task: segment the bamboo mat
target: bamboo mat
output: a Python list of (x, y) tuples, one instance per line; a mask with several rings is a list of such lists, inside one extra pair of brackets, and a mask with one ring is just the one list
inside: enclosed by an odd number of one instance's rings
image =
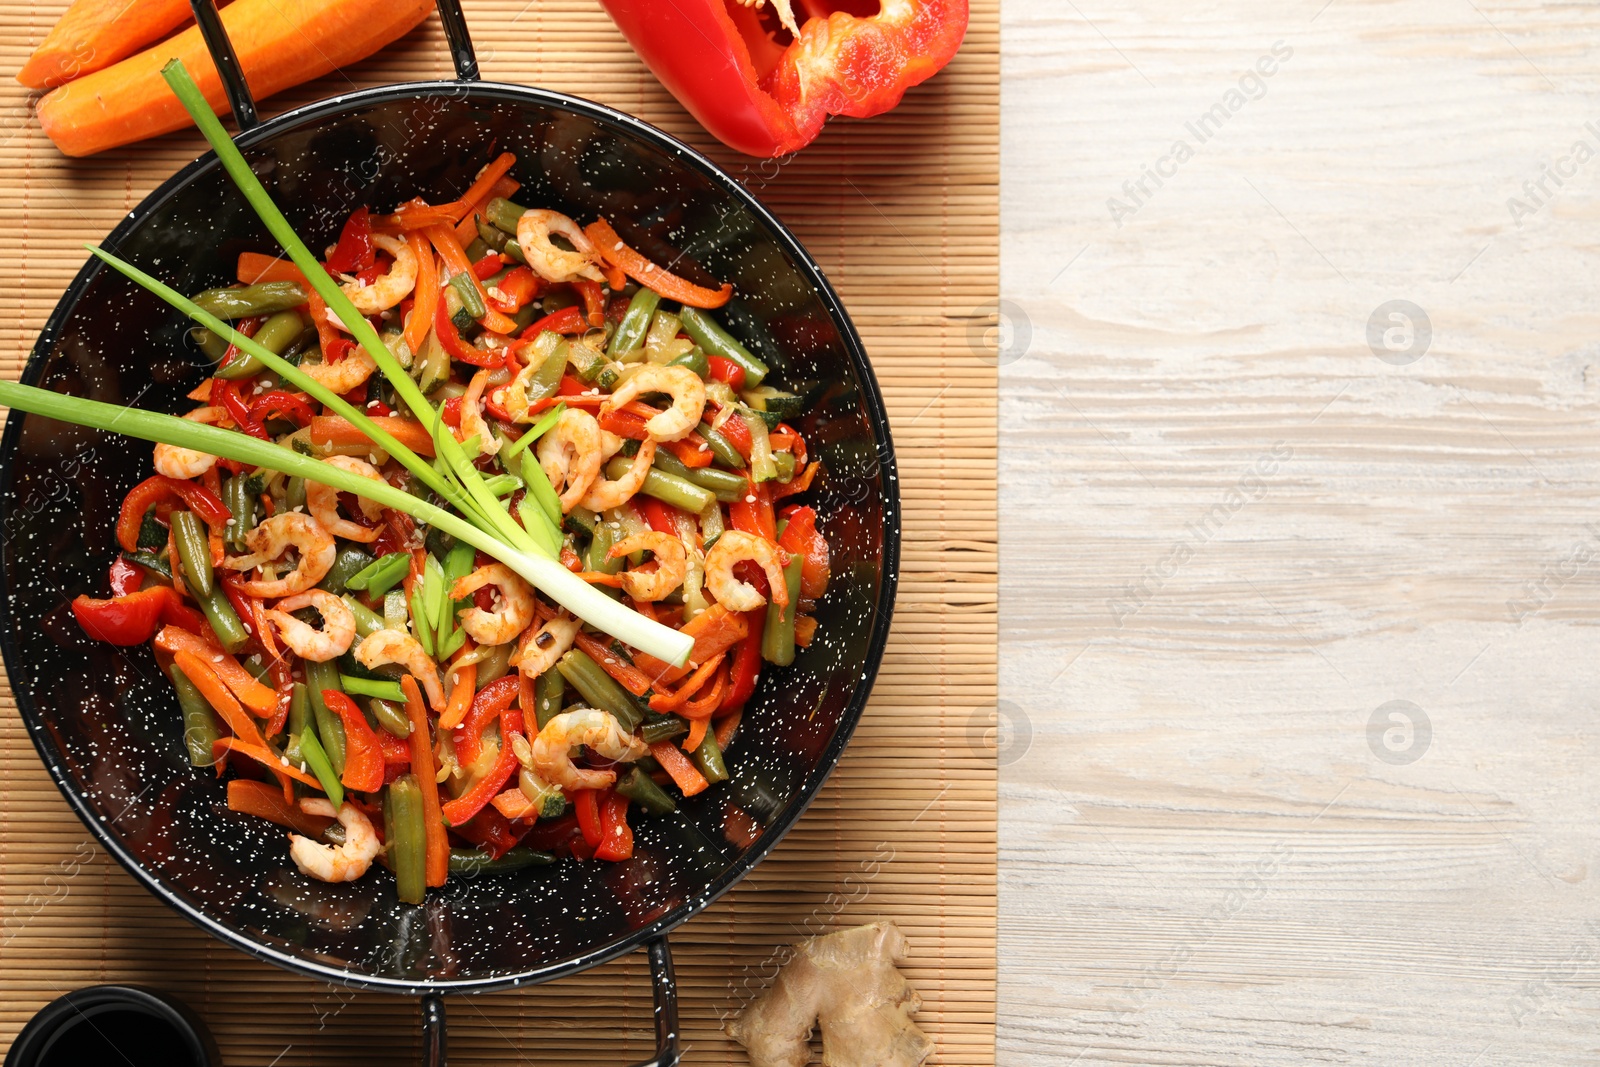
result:
[[(957, 61), (890, 115), (867, 123), (835, 122), (812, 147), (789, 162), (749, 161), (713, 143), (659, 87), (591, 0), (467, 0), (484, 77), (573, 92), (637, 114), (710, 153), (791, 225), (831, 277), (864, 336), (888, 402), (904, 491), (905, 543), (895, 628), (869, 709), (835, 776), (785, 842), (736, 889), (671, 937), (681, 989), (687, 1064), (745, 1064), (718, 1021), (769, 980), (775, 951), (807, 935), (883, 917), (897, 921), (913, 945), (908, 975), (925, 1000), (918, 1021), (939, 1043), (934, 1063), (977, 1067), (995, 1062), (996, 774), (992, 736), (996, 662), (996, 383), (977, 323), (998, 295), (998, 25), (996, 0), (975, 0), (971, 32)], [(0, 1045), (50, 998), (88, 983), (137, 982), (172, 992), (193, 1006), (213, 1029), (229, 1066), (414, 1062), (419, 1050), (415, 1001), (327, 986), (249, 959), (206, 936), (145, 893), (93, 843), (41, 769), (5, 688), (0, 705)], [(0, 4), (0, 221), (9, 241), (9, 279), (0, 309), (0, 371), (15, 378), (40, 326), (84, 256), (81, 242), (97, 240), (169, 173), (201, 151), (198, 134), (177, 134), (79, 163), (62, 160), (39, 130), (12, 74), (60, 13), (62, 0)], [(646, 1058), (653, 1044), (647, 962), (638, 955), (534, 990), (448, 999), (451, 1063), (620, 1064)], [(450, 74), (438, 22), (432, 19), (379, 56), (264, 103), (267, 114), (351, 88)]]

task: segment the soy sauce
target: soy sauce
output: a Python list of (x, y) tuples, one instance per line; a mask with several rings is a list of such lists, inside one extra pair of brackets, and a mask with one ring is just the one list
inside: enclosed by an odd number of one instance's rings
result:
[(191, 1053), (184, 1037), (169, 1021), (145, 1012), (127, 1009), (110, 1009), (77, 1016), (75, 1020), (63, 1026), (37, 1060), (39, 1067), (85, 1067), (89, 1065), (127, 1065), (131, 1067), (204, 1067)]

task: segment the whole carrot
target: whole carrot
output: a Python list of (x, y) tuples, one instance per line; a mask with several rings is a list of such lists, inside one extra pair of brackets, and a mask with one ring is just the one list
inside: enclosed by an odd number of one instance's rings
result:
[[(434, 6), (429, 0), (233, 0), (220, 13), (253, 93), (259, 100), (365, 57), (417, 26)], [(49, 92), (37, 106), (41, 127), (64, 154), (81, 157), (192, 125), (188, 114), (162, 78), (160, 70), (171, 58), (181, 59), (192, 72), (209, 105), (219, 114), (226, 109), (226, 95), (197, 28), (192, 26), (171, 39)]]
[(107, 67), (157, 41), (190, 20), (192, 11), (188, 0), (75, 0), (16, 76), (20, 83), (32, 89), (49, 89)]

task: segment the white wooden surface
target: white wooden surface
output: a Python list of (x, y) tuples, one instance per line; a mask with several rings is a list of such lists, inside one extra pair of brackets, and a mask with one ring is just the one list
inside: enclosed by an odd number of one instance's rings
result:
[[(1195, 6), (1137, 0), (1007, 0), (1003, 8), (1003, 282), (1016, 340), (1002, 373), (1002, 693), (1013, 730), (1002, 738), (1001, 1064), (1592, 1064), (1600, 1019), (1600, 724), (1600, 507), (1600, 160), (1562, 162), (1578, 140), (1600, 154), (1600, 9), (1527, 0), (1227, 0)], [(1415, 362), (1379, 360), (1365, 337), (1373, 310), (1399, 298), (1426, 310), (1432, 342)], [(1186, 129), (1277, 44), (1292, 51), (1203, 145)], [(1142, 202), (1122, 191), (1181, 137), (1195, 152)], [(1410, 701), (1431, 724), (1431, 738), (1391, 718), (1369, 734), (1369, 718), (1390, 701)], [(1522, 188), (1546, 164), (1573, 172), (1537, 204)], [(1110, 196), (1138, 210), (1113, 222)]]

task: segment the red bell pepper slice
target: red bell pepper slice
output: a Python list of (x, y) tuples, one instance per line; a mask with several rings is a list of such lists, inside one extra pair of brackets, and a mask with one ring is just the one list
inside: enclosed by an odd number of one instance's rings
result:
[(746, 495), (728, 506), (729, 524), (733, 528), (771, 540), (776, 540), (776, 519), (768, 487), (770, 483), (750, 483)]
[[(261, 326), (267, 320), (265, 316), (243, 318), (234, 324), (235, 330), (247, 338), (253, 338)], [(219, 370), (226, 367), (242, 358), (240, 349), (231, 341), (218, 365)]]
[(125, 498), (119, 516), (116, 533), (119, 545), (127, 552), (138, 552), (138, 537), (145, 515), (152, 506), (175, 497), (181, 500), (210, 526), (222, 526), (231, 518), (231, 514), (217, 495), (195, 482), (154, 475), (134, 487)]
[(435, 316), (435, 330), (448, 354), (454, 359), (481, 367), (492, 367), (500, 365), (504, 360), (504, 353), (480, 349), (463, 340), (448, 312), (446, 301), (441, 299), (437, 305)]
[(308, 426), (314, 417), (314, 413), (306, 397), (302, 394), (281, 390), (271, 390), (256, 398), (250, 405), (248, 411), (249, 418), (258, 424), (263, 424), (268, 418), (275, 417), (286, 419), (301, 427)]
[(442, 809), (445, 820), (452, 826), (458, 826), (472, 819), (489, 804), (519, 768), (520, 764), (510, 742), (510, 731), (505, 731), (503, 735), (499, 756), (493, 768), (481, 778), (462, 795), (443, 804)]
[(471, 265), (472, 274), (480, 281), (486, 280), (501, 270), (506, 261), (499, 252), (491, 252)]
[(600, 839), (595, 848), (594, 859), (609, 861), (620, 861), (631, 857), (634, 843), (633, 834), (625, 819), (629, 801), (628, 797), (609, 791), (600, 805)]
[(830, 559), (827, 541), (815, 526), (817, 516), (813, 508), (805, 506), (793, 506), (785, 510), (784, 516), (789, 522), (777, 543), (788, 552), (802, 557), (801, 594), (806, 599), (818, 599), (825, 593), (830, 573)]
[(350, 215), (343, 227), (335, 249), (324, 265), (328, 271), (340, 273), (355, 274), (373, 267), (376, 258), (369, 207), (360, 206)]
[(222, 406), (242, 431), (252, 436), (265, 440), (270, 436), (258, 420), (252, 417), (250, 407), (241, 394), (235, 381), (216, 377), (212, 383), (211, 403)]
[(741, 708), (753, 694), (759, 675), (761, 663), (761, 637), (765, 623), (765, 609), (758, 609), (747, 614), (746, 618), (749, 628), (748, 635), (738, 645), (732, 663), (729, 686), (718, 708), (718, 715)]
[(143, 569), (119, 555), (112, 563), (109, 570), (109, 579), (111, 591), (115, 598), (139, 591), (143, 578)]
[[(524, 820), (510, 821), (492, 806), (486, 806), (475, 816), (464, 824), (451, 826), (452, 833), (477, 846), (492, 859), (497, 859), (519, 843), (534, 825)], [(571, 821), (567, 821), (566, 829), (572, 829)]]
[[(192, 633), (206, 634), (210, 632), (209, 624), (200, 612), (183, 603), (174, 591), (162, 613), (162, 621), (165, 626), (177, 627)], [(170, 590), (171, 586), (159, 586)]]
[(590, 789), (576, 791), (572, 797), (573, 807), (585, 842), (592, 848), (597, 847), (602, 839), (602, 834), (599, 797), (602, 791)]
[(742, 416), (735, 414), (725, 420), (717, 430), (740, 454), (746, 461), (750, 459), (753, 445), (749, 429)]
[(513, 315), (541, 292), (542, 280), (529, 268), (519, 266), (510, 271), (499, 283), (487, 290), (487, 304), (506, 315)]
[(951, 60), (963, 40), (968, 20), (968, 0), (907, 0), (875, 6), (870, 18), (849, 13), (863, 5), (832, 0), (797, 0), (795, 7), (802, 23), (795, 38), (788, 32), (770, 33), (760, 10), (720, 0), (600, 0), (649, 69), (707, 130), (731, 147), (749, 155), (771, 157), (794, 152), (814, 140), (829, 115), (871, 117), (895, 107), (907, 89), (931, 77)]
[(588, 328), (588, 323), (585, 318), (583, 310), (576, 304), (553, 312), (534, 322), (519, 335), (519, 339), (530, 339), (535, 338), (545, 331), (566, 335), (584, 333)]
[(340, 780), (346, 788), (359, 792), (374, 792), (382, 787), (385, 775), (385, 762), (379, 740), (360, 709), (351, 698), (339, 690), (328, 689), (322, 691), (323, 700), (328, 709), (338, 714), (344, 725), (346, 740), (345, 764)]
[(713, 355), (708, 355), (707, 359), (709, 366), (710, 377), (726, 383), (736, 392), (743, 391), (745, 380), (745, 372), (738, 364), (724, 357)]
[[(520, 695), (520, 681), (518, 675), (513, 673), (486, 685), (476, 694), (466, 716), (454, 732), (453, 740), (458, 761), (461, 766), (470, 767), (477, 762), (481, 750), (483, 733), (489, 724), (501, 716)], [(515, 724), (520, 729), (520, 717)]]
[(92, 638), (120, 646), (136, 646), (149, 641), (161, 626), (163, 611), (176, 595), (169, 586), (161, 585), (145, 590), (101, 600), (80, 594), (71, 603), (71, 609), (80, 626)]
[(571, 283), (581, 299), (583, 304), (585, 318), (590, 327), (599, 328), (605, 325), (605, 301), (600, 283), (592, 280), (579, 279)]
[(440, 418), (445, 424), (453, 429), (459, 429), (461, 421), (462, 398), (458, 396), (448, 398), (440, 410)]

